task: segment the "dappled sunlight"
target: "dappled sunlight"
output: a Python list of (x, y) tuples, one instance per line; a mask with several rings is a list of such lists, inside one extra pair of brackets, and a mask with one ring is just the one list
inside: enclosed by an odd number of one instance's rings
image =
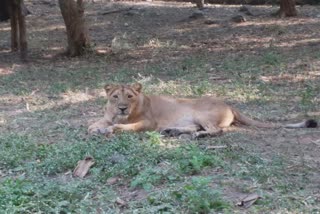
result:
[(89, 91), (87, 89), (85, 92), (81, 91), (68, 91), (57, 96), (51, 98), (51, 97), (41, 93), (40, 91), (36, 90), (29, 94), (23, 95), (2, 95), (0, 99), (1, 103), (5, 104), (7, 106), (15, 105), (17, 108), (12, 109), (11, 111), (6, 113), (6, 116), (17, 116), (22, 113), (29, 112), (41, 111), (59, 107), (64, 105), (81, 103), (96, 99), (99, 97), (105, 97), (105, 93), (103, 89), (97, 89)]
[(9, 53), (12, 51), (10, 50), (1, 50), (0, 53), (6, 53), (4, 54)]
[(1, 65), (0, 67), (0, 76), (7, 75), (14, 73), (12, 69), (6, 68), (1, 68)]
[(261, 76), (260, 79), (265, 82), (268, 82), (273, 83), (285, 81), (293, 83), (302, 82), (306, 81), (307, 80), (315, 80), (320, 79), (320, 71), (319, 71), (314, 75), (302, 74), (288, 74), (288, 73), (276, 75), (266, 76)]
[[(2, 76), (11, 75), (15, 73), (17, 69), (18, 71), (19, 69), (23, 68), (23, 65), (21, 64), (13, 64), (9, 66), (4, 66), (0, 65), (0, 77)], [(8, 53), (11, 51), (6, 52)]]
[[(207, 9), (205, 19), (201, 20), (189, 20), (188, 17), (195, 11), (194, 4), (190, 3), (174, 2), (134, 2), (103, 2), (96, 2), (87, 4), (86, 13), (86, 17), (92, 41), (102, 54), (108, 54), (109, 50), (107, 50), (113, 38), (118, 35), (128, 34), (128, 40), (132, 47), (130, 51), (131, 56), (145, 58), (138, 61), (143, 62), (153, 62), (157, 55), (162, 54), (157, 52), (157, 48), (164, 51), (171, 49), (176, 49), (176, 52), (172, 51), (168, 55), (174, 55), (186, 50), (192, 54), (192, 52), (206, 49), (213, 52), (225, 52), (232, 51), (237, 48), (244, 50), (248, 45), (251, 49), (258, 48), (262, 50), (274, 45), (274, 47), (291, 47), (303, 45), (304, 42), (314, 42), (319, 41), (315, 38), (309, 38), (302, 41), (294, 37), (294, 34), (287, 35), (291, 28), (297, 25), (312, 25), (317, 23), (318, 19), (311, 17), (302, 17), (282, 20), (265, 16), (276, 8), (268, 6), (255, 6), (251, 8), (257, 15), (249, 18), (246, 22), (238, 24), (230, 22), (230, 18), (238, 12), (239, 5), (206, 5)], [(40, 52), (50, 52), (40, 54), (45, 58), (52, 58), (54, 52), (62, 50), (60, 45), (64, 45), (66, 38), (61, 38), (65, 29), (62, 18), (56, 7), (52, 7), (46, 9), (51, 13), (50, 18), (39, 19), (38, 8), (36, 13), (28, 17), (29, 32), (31, 36), (29, 43), (31, 48), (40, 45), (45, 48)], [(121, 9), (127, 9), (132, 7), (136, 13), (128, 14), (125, 12), (118, 12), (102, 15), (105, 12)], [(206, 19), (217, 20), (217, 24), (207, 25), (203, 23)], [(271, 34), (258, 33), (262, 30), (266, 32), (270, 30)], [(284, 35), (277, 36), (277, 33), (284, 31)], [(233, 31), (237, 31), (236, 35), (229, 32)], [(52, 37), (60, 37), (56, 40)], [(168, 37), (174, 37), (174, 40)], [(104, 46), (106, 50), (102, 50)], [(7, 27), (1, 29), (7, 29)]]
[(318, 24), (319, 20), (315, 18), (300, 18), (285, 20), (287, 19), (279, 19), (274, 18), (270, 19), (262, 20), (261, 19), (257, 21), (255, 20), (250, 21), (242, 23), (239, 26), (238, 24), (239, 27), (248, 26), (246, 27), (260, 26), (270, 28), (270, 30), (276, 30), (283, 27), (287, 27), (305, 24)]
[(303, 39), (295, 40), (294, 39), (284, 42), (279, 42), (275, 45), (278, 47), (290, 47), (301, 46), (313, 43), (320, 43), (320, 39), (318, 38), (311, 38), (307, 39)]
[[(87, 92), (78, 92), (80, 91), (75, 92), (71, 91), (67, 91), (67, 92), (60, 95), (60, 96), (62, 99), (63, 100), (59, 101), (58, 105), (62, 105), (67, 103), (69, 104), (88, 101), (96, 97), (94, 96), (89, 94), (87, 90)], [(101, 91), (101, 93), (96, 94), (99, 96), (103, 96)]]
[(32, 34), (33, 33), (40, 33), (45, 32), (50, 33), (50, 31), (65, 30), (65, 24), (64, 26), (62, 22), (61, 24), (52, 25), (44, 27), (38, 28), (32, 28), (32, 30), (28, 32)]
[(9, 27), (1, 27), (0, 30), (0, 32), (7, 32), (8, 30), (8, 32), (12, 29)]
[(160, 40), (156, 38), (152, 38), (154, 39), (151, 39), (144, 44), (143, 47), (156, 48), (165, 48), (176, 47), (176, 42), (175, 40), (169, 41), (171, 40), (167, 41), (160, 41)]
[(64, 47), (60, 46), (56, 46), (58, 47), (49, 47), (48, 50), (59, 51), (63, 50)]
[[(101, 88), (96, 90), (91, 90), (89, 94), (88, 90), (84, 91), (86, 92), (80, 91), (68, 91), (59, 95), (58, 97), (53, 100), (49, 99), (45, 97), (29, 96), (25, 98), (24, 98), (28, 104), (29, 102), (30, 110), (35, 111), (49, 109), (70, 104), (74, 104), (81, 103), (96, 99), (97, 97), (101, 97), (104, 96), (104, 92)], [(40, 102), (38, 101), (41, 100)]]
[(107, 54), (108, 52), (107, 47), (100, 46), (96, 48), (97, 53), (100, 54)]
[[(145, 2), (141, 1), (140, 3), (139, 1), (134, 3), (135, 6), (151, 7), (160, 8), (186, 8), (195, 7), (193, 6), (195, 5), (190, 2), (160, 2), (162, 1)], [(123, 1), (125, 2), (120, 2), (122, 3), (118, 5), (121, 5), (132, 6), (132, 2), (127, 2)], [(110, 6), (117, 5), (117, 3), (112, 3), (108, 5)]]

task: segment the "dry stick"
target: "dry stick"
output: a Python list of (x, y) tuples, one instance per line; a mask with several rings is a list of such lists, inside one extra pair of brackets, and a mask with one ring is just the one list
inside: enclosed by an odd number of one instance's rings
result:
[(218, 149), (223, 149), (228, 148), (228, 146), (222, 145), (219, 145), (215, 146), (207, 146), (206, 149), (213, 149), (211, 150)]
[(132, 9), (133, 9), (133, 7), (129, 7), (129, 8), (122, 9), (112, 10), (100, 13), (102, 15), (106, 15), (116, 13), (128, 11)]

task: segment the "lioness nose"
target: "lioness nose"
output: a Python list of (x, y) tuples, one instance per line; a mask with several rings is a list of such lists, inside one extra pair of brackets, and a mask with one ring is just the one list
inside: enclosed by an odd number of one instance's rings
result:
[(119, 107), (119, 109), (123, 112), (128, 108), (126, 107)]

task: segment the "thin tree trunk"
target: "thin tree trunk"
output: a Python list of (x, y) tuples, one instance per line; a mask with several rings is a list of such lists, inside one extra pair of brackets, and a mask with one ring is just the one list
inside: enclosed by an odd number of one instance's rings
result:
[(297, 16), (297, 11), (295, 5), (295, 0), (280, 0), (280, 11), (279, 9), (278, 14), (280, 17), (284, 17)]
[(67, 51), (68, 56), (78, 56), (84, 53), (84, 52), (89, 46), (89, 38), (87, 29), (85, 23), (84, 15), (83, 0), (59, 0), (59, 5), (66, 27), (68, 44)]
[(18, 51), (18, 32), (19, 34), (18, 27), (18, 21), (17, 8), (15, 4), (15, 2), (11, 2), (13, 3), (9, 3), (8, 7), (9, 7), (10, 20), (11, 28), (11, 50), (14, 51)]
[(25, 13), (23, 10), (23, 1), (19, 1), (17, 7), (17, 14), (19, 29), (19, 41), (21, 57), (22, 60), (26, 60), (27, 54), (27, 45), (26, 30)]
[(197, 6), (200, 10), (204, 8), (204, 0), (195, 0), (195, 2)]

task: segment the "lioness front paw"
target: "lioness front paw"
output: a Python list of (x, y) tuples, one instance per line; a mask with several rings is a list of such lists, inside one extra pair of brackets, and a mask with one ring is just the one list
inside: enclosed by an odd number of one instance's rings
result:
[(104, 130), (104, 128), (94, 127), (89, 127), (88, 129), (88, 133), (91, 134), (103, 134)]
[(115, 126), (110, 126), (104, 129), (104, 134), (108, 136), (114, 133), (115, 132), (114, 127)]

